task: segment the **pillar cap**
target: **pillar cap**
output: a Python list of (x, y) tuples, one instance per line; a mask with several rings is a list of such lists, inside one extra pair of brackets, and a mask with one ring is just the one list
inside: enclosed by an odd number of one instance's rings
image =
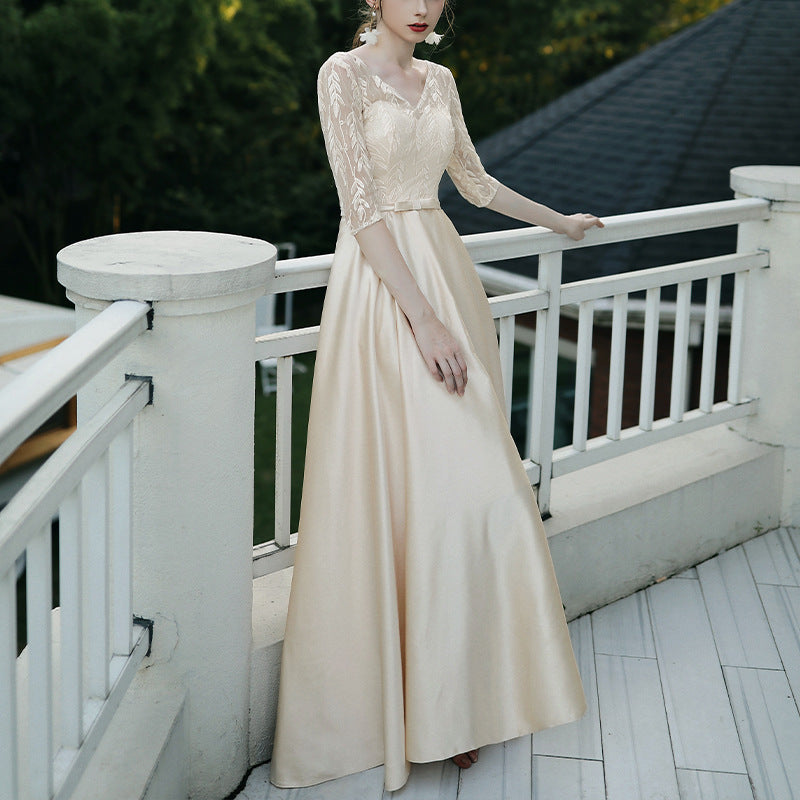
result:
[(732, 168), (730, 175), (730, 185), (735, 192), (753, 197), (758, 197), (775, 201), (800, 201), (800, 166), (751, 165)]
[(149, 231), (108, 235), (78, 242), (63, 249), (57, 254), (58, 280), (65, 288), (86, 298), (102, 300), (134, 299), (144, 301), (175, 301), (232, 295), (265, 286), (273, 274), (277, 252), (275, 246), (263, 240), (223, 233), (187, 231)]

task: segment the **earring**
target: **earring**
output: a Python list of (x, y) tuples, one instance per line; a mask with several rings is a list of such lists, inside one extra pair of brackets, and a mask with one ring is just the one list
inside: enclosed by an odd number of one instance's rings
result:
[(370, 24), (371, 28), (361, 33), (359, 38), (363, 42), (369, 45), (375, 45), (377, 44), (379, 32), (377, 30), (377, 15), (375, 6), (372, 6), (372, 12)]
[(431, 45), (438, 45), (444, 35), (431, 31), (425, 38), (425, 42)]

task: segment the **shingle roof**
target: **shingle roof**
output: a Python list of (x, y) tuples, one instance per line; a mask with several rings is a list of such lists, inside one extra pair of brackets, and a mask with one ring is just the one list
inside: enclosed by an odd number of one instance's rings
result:
[[(730, 198), (729, 169), (742, 164), (800, 164), (800, 2), (796, 0), (736, 0), (710, 16), (623, 63), (510, 126), (477, 143), (477, 149), (488, 172), (517, 191), (564, 212), (589, 211), (602, 216)], [(734, 251), (736, 230), (728, 228), (565, 253), (564, 280), (568, 281)], [(465, 203), (445, 175), (441, 191), (441, 203), (461, 234), (519, 227), (522, 223)], [(530, 258), (504, 262), (502, 267), (534, 276), (537, 262)]]

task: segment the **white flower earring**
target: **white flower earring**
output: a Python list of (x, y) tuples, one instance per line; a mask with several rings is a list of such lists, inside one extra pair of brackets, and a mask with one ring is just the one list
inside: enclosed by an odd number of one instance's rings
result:
[(439, 34), (432, 30), (425, 38), (425, 42), (431, 45), (438, 45), (444, 35)]
[(360, 40), (368, 45), (375, 45), (377, 44), (379, 32), (377, 30), (377, 15), (375, 6), (372, 6), (372, 11), (370, 28), (360, 34)]

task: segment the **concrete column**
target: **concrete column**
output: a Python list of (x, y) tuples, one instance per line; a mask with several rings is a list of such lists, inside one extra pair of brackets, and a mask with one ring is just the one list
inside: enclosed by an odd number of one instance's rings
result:
[(762, 248), (770, 251), (770, 268), (752, 272), (748, 288), (742, 371), (742, 388), (745, 395), (759, 398), (759, 410), (756, 415), (737, 422), (733, 427), (750, 439), (784, 448), (784, 480), (781, 525), (800, 525), (800, 365), (800, 210), (800, 166), (742, 166), (731, 170), (731, 185), (738, 197), (761, 197), (771, 201), (770, 218), (764, 221), (745, 222), (739, 226), (738, 250), (744, 252)]
[(76, 307), (79, 326), (116, 298), (149, 301), (153, 303), (153, 325), (78, 395), (79, 425), (119, 388), (126, 373), (153, 376), (154, 402), (135, 419), (133, 481), (134, 613), (155, 620), (152, 656), (143, 663), (158, 684), (186, 688), (189, 791), (193, 800), (216, 800), (234, 790), (248, 767), (248, 732), (252, 586), (254, 360), (255, 303), (274, 271), (276, 248), (260, 240), (213, 233), (164, 231), (107, 236), (74, 244), (58, 253), (58, 277)]

